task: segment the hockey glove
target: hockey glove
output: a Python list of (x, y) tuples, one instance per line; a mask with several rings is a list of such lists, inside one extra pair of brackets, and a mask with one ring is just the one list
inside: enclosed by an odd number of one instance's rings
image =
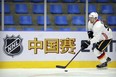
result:
[(93, 32), (92, 31), (88, 31), (88, 35), (89, 39), (92, 39), (93, 37)]
[(82, 50), (86, 49), (90, 44), (90, 41), (86, 40), (81, 44), (81, 46)]

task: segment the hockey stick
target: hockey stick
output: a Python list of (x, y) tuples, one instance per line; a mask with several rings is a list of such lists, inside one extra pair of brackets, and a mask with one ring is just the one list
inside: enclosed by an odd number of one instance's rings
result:
[(83, 48), (81, 48), (76, 54), (65, 66), (57, 65), (56, 64), (56, 68), (60, 68), (65, 69), (73, 60), (79, 53)]

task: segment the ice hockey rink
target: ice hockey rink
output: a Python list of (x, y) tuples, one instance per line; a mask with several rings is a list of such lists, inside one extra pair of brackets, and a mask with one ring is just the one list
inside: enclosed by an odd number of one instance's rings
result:
[[(39, 69), (35, 68), (37, 69), (0, 69), (0, 77), (116, 77), (116, 69), (114, 68), (106, 68), (102, 69), (92, 68), (76, 68), (70, 69), (72, 68), (64, 69), (60, 69), (56, 68), (52, 69), (51, 68), (45, 69)], [(68, 72), (65, 72), (65, 70), (68, 70)]]

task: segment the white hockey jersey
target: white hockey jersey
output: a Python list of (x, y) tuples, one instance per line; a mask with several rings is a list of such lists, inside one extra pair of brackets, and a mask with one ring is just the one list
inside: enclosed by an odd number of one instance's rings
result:
[(92, 44), (95, 43), (100, 42), (98, 41), (105, 40), (112, 39), (112, 30), (105, 25), (104, 24), (102, 21), (98, 20), (96, 20), (96, 21), (93, 25), (89, 20), (88, 25), (88, 31), (93, 31), (93, 36), (95, 36), (91, 39), (90, 40)]

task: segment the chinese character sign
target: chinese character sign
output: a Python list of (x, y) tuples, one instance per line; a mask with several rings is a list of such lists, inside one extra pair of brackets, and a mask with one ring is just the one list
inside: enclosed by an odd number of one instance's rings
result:
[(48, 38), (43, 40), (45, 41), (39, 40), (36, 38), (33, 39), (35, 40), (29, 40), (28, 43), (28, 49), (31, 50), (33, 49), (34, 50), (34, 54), (38, 54), (36, 53), (40, 50), (43, 50), (44, 48), (44, 52), (45, 54), (50, 53), (55, 53), (59, 54), (59, 53), (63, 54), (69, 52), (67, 53), (74, 54), (75, 54), (74, 50), (76, 49), (75, 45), (76, 47), (75, 41), (77, 40), (74, 38), (58, 39), (56, 38)]

